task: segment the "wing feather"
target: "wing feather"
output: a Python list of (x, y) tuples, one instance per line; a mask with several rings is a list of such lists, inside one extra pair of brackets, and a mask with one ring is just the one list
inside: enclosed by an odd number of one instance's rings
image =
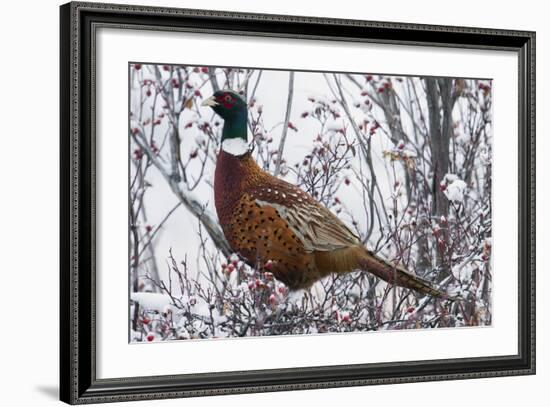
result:
[(318, 251), (330, 251), (360, 244), (360, 240), (338, 217), (308, 194), (297, 187), (282, 180), (277, 180), (278, 182), (268, 186), (261, 186), (250, 192), (252, 198), (261, 206), (268, 206), (274, 208), (280, 216), (288, 225), (302, 242), (305, 250), (309, 252)]

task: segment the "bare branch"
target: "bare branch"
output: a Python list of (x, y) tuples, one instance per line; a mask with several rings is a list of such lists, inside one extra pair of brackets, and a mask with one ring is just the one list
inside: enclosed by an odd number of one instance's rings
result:
[(281, 138), (278, 150), (277, 159), (277, 163), (275, 168), (274, 175), (276, 176), (280, 173), (284, 147), (289, 126), (290, 115), (291, 111), (294, 88), (294, 72), (290, 70), (289, 74), (289, 78), (288, 93), (287, 104), (284, 123), (283, 126)]

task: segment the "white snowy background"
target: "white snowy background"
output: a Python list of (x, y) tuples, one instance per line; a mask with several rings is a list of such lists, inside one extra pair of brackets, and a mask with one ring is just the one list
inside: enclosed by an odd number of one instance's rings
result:
[[(428, 227), (435, 240), (426, 243), (435, 264), (439, 242), (449, 238), (438, 236), (439, 230), (451, 230), (451, 221), (459, 230), (461, 223), (483, 223), (484, 231), (477, 231), (475, 243), (470, 235), (460, 248), (445, 248), (453, 262), (451, 278), (446, 280), (444, 288), (454, 294), (476, 296), (468, 312), (476, 317), (466, 323), (460, 305), (443, 312), (455, 314), (452, 321), (442, 324), (439, 307), (397, 289), (389, 297), (384, 283), (375, 285), (372, 279), (337, 281), (342, 287), (336, 294), (333, 279), (316, 283), (307, 293), (288, 293), (280, 283), (262, 280), (268, 295), (260, 295), (250, 282), (258, 276), (234, 256), (222, 256), (200, 223), (196, 213), (189, 211), (174, 192), (174, 188), (197, 202), (215, 220), (212, 184), (222, 120), (199, 103), (214, 92), (212, 76), (219, 86), (246, 91), (250, 109), (249, 142), (255, 145), (254, 156), (262, 167), (307, 190), (332, 210), (373, 249), (388, 259), (403, 258), (402, 247), (391, 238), (396, 229), (415, 228), (420, 209), (409, 204), (405, 188), (416, 180), (405, 180), (408, 169), (420, 172), (428, 184), (434, 181), (428, 135), (429, 112), (424, 78), (369, 73), (352, 75), (315, 72), (286, 71), (136, 64), (129, 66), (131, 193), (137, 208), (136, 219), (129, 222), (135, 228), (139, 249), (132, 243), (130, 248), (131, 340), (157, 340), (233, 336), (224, 326), (233, 296), (249, 297), (258, 309), (252, 325), (260, 328), (246, 331), (246, 335), (331, 332), (360, 330), (490, 324), (490, 247), (491, 80), (453, 80), (453, 93), (458, 95), (452, 111), (452, 139), (450, 143), (451, 166), (437, 186), (448, 200), (452, 219), (432, 215)], [(265, 328), (266, 318), (295, 315), (298, 307), (312, 319), (312, 309), (325, 307), (323, 325), (295, 327), (282, 331)], [(185, 289), (179, 277), (183, 260), (185, 264), (185, 279), (217, 290), (218, 297), (208, 294), (198, 295), (196, 288)], [(373, 171), (377, 178), (377, 192), (369, 197), (368, 193), (373, 177), (366, 170), (366, 155), (358, 151), (367, 139)], [(415, 270), (416, 247), (413, 243), (406, 256), (413, 271), (435, 281), (435, 268)], [(332, 149), (342, 162), (324, 162), (318, 150)], [(374, 292), (369, 305), (357, 300), (372, 287)], [(277, 163), (277, 153), (285, 132), (283, 162)], [(470, 185), (459, 177), (466, 167), (471, 168)], [(176, 132), (178, 139), (179, 166), (171, 142)], [(318, 182), (317, 173), (330, 172), (330, 182)], [(289, 80), (292, 74), (293, 81), (288, 119)], [(169, 184), (167, 175), (176, 173), (176, 186)], [(317, 160), (313, 175), (303, 174)], [(373, 201), (374, 208), (385, 213), (374, 215), (369, 199)], [(480, 273), (473, 287), (471, 274), (475, 272)], [(366, 312), (364, 308), (377, 306), (381, 310)], [(227, 296), (220, 302), (220, 286)], [(390, 121), (400, 123), (400, 133)], [(376, 316), (381, 319), (374, 326), (371, 320)], [(139, 251), (139, 262), (133, 263)]]

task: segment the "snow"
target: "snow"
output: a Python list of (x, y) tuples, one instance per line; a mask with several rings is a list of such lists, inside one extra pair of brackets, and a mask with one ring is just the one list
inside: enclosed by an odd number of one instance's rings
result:
[(171, 300), (169, 296), (164, 294), (155, 293), (137, 292), (133, 292), (130, 297), (132, 301), (139, 303), (141, 307), (149, 310), (153, 310), (161, 313), (166, 312), (167, 309), (172, 309)]
[(471, 136), (468, 134), (459, 130), (457, 130), (456, 133), (455, 139), (456, 143), (463, 145), (465, 145), (471, 142)]
[(453, 174), (446, 174), (445, 178), (445, 182), (446, 188), (444, 191), (445, 196), (451, 201), (458, 203), (463, 202), (465, 193), (467, 188), (467, 184), (463, 180), (459, 179), (457, 175)]
[(445, 182), (448, 184), (453, 182), (459, 179), (459, 177), (455, 174), (447, 173), (444, 178)]
[(469, 262), (458, 270), (458, 277), (460, 281), (464, 284), (467, 284), (470, 280), (471, 282), (472, 274), (474, 271), (474, 266), (473, 262)]
[(327, 131), (332, 132), (338, 132), (345, 127), (344, 121), (340, 119), (341, 120), (331, 120), (327, 121), (326, 127)]

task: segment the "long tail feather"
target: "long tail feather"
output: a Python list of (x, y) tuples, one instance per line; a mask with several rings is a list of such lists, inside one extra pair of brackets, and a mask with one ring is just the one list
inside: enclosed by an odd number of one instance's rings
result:
[(406, 271), (402, 268), (394, 265), (364, 249), (359, 255), (358, 263), (362, 269), (375, 275), (389, 283), (414, 290), (437, 298), (450, 299), (449, 295), (438, 289), (433, 287), (429, 282)]

